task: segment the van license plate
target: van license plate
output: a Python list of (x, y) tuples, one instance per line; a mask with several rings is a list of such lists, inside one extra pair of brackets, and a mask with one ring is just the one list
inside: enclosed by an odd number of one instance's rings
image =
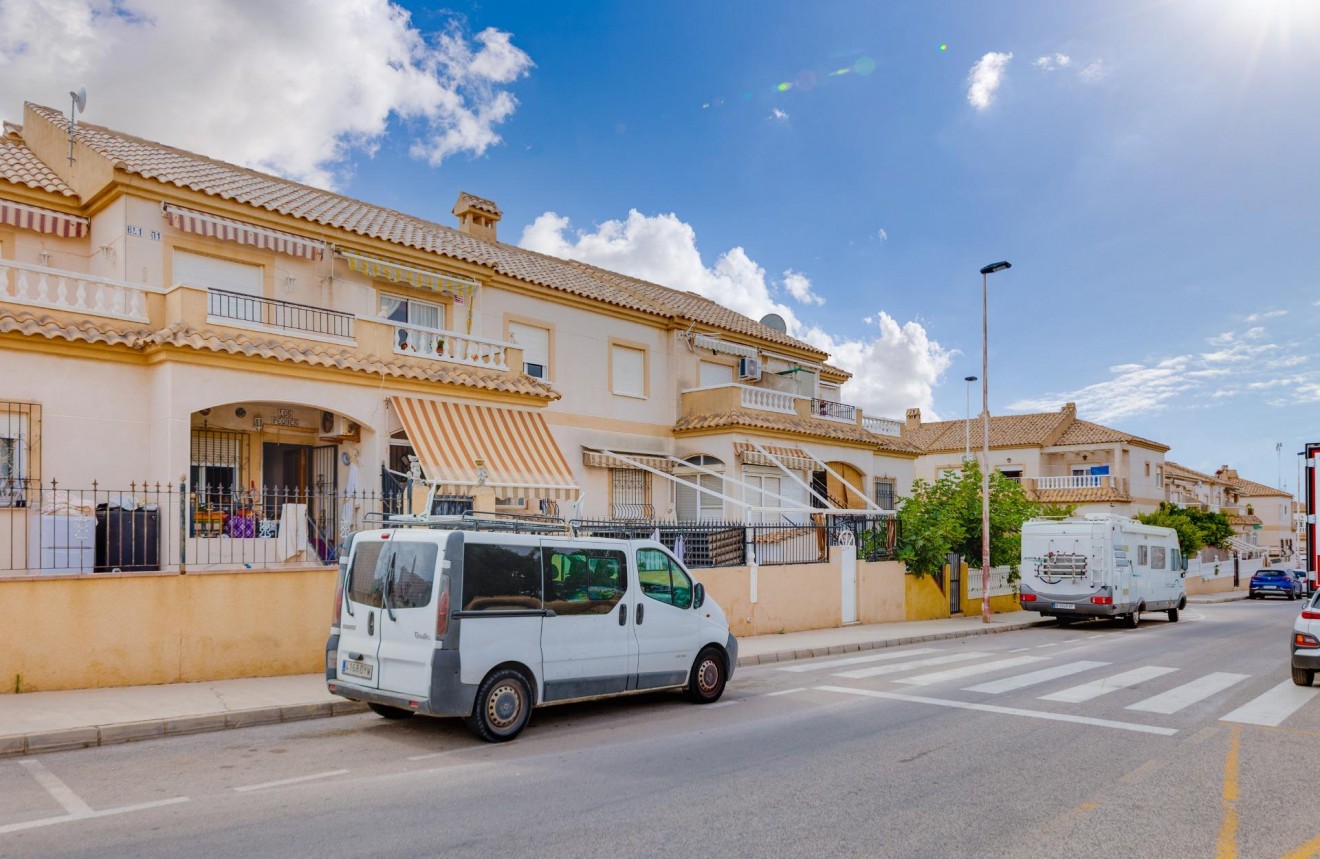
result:
[(342, 665), (341, 672), (346, 675), (371, 680), (373, 669), (371, 665), (362, 662), (350, 661), (345, 660)]
[(1059, 609), (1075, 609), (1075, 604), (1069, 603), (1054, 603), (1052, 608)]

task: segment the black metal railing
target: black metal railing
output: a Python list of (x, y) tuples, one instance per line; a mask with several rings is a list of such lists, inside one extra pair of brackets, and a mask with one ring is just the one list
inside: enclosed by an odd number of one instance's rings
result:
[(852, 545), (856, 546), (858, 559), (868, 561), (890, 561), (896, 559), (896, 548), (899, 532), (897, 517), (867, 516), (830, 516), (827, 521), (830, 534), (830, 545), (842, 545), (840, 534), (846, 531), (852, 534)]
[(746, 565), (746, 523), (713, 521), (693, 522), (660, 522), (648, 519), (576, 520), (569, 523), (574, 533), (581, 536), (601, 536), (634, 539), (654, 537), (672, 551), (690, 568), (730, 567)]
[(813, 415), (852, 422), (856, 421), (857, 408), (849, 404), (817, 398), (813, 398), (811, 402), (811, 409)]
[(208, 293), (208, 315), (215, 317), (243, 321), (284, 330), (301, 331), (352, 339), (354, 315), (302, 304), (219, 290), (211, 289)]

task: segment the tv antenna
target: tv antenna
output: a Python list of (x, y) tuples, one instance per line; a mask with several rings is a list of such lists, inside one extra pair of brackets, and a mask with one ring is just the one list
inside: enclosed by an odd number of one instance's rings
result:
[(69, 146), (68, 161), (71, 167), (74, 163), (74, 142), (77, 120), (77, 114), (85, 110), (87, 95), (85, 88), (80, 88), (76, 91), (70, 91), (71, 102), (70, 121), (68, 137)]

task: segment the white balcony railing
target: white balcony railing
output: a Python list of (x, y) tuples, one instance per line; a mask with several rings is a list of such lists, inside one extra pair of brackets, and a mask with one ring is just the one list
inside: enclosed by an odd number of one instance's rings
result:
[(0, 301), (12, 303), (144, 323), (149, 321), (146, 295), (164, 291), (154, 286), (130, 283), (0, 259)]
[(896, 437), (900, 437), (902, 433), (903, 423), (897, 420), (877, 417), (862, 416), (862, 428), (875, 434)]
[(741, 391), (741, 403), (743, 407), (786, 414), (796, 414), (794, 403), (796, 395), (769, 389), (738, 385)]
[(396, 331), (394, 350), (396, 354), (415, 356), (501, 370), (508, 370), (506, 351), (512, 344), (463, 334), (458, 332), (413, 325), (395, 323)]
[(1073, 476), (1042, 477), (1036, 478), (1036, 487), (1039, 490), (1096, 488), (1109, 485), (1107, 481), (1108, 475), (1075, 475)]

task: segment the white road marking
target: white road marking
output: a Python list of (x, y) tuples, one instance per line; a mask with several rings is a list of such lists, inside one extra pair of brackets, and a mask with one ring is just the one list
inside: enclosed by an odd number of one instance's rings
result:
[(1025, 647), (1021, 648), (1018, 648), (1007, 651), (1010, 653), (1014, 653), (1023, 652), (1032, 649), (1031, 647)]
[(709, 710), (736, 705), (741, 702), (738, 700), (727, 700), (705, 706), (705, 709)]
[(1052, 642), (1045, 644), (1035, 646), (1037, 649), (1057, 646), (1063, 642)]
[(1088, 701), (1101, 695), (1137, 684), (1175, 671), (1178, 669), (1156, 666), (1146, 666), (1056, 692), (1048, 695), (1040, 696), (1041, 700), (1077, 703)]
[(1107, 666), (1108, 662), (1081, 661), (1042, 669), (1037, 671), (969, 687), (965, 690), (990, 694), (998, 694), (1023, 688), (1067, 676)]
[(792, 688), (769, 693), (765, 693), (765, 697), (771, 697), (796, 693), (799, 692), (806, 691), (805, 687), (800, 687), (796, 688)]
[(37, 759), (27, 759), (18, 761), (19, 765), (25, 768), (37, 781), (64, 809), (70, 815), (86, 815), (92, 813), (92, 809), (63, 782), (51, 772)]
[(974, 665), (962, 666), (958, 668), (898, 679), (900, 683), (923, 686), (962, 679), (1009, 668), (1045, 661), (1048, 657), (1020, 656), (1007, 659)]
[(965, 652), (936, 657), (930, 657), (901, 663), (878, 666), (837, 673), (832, 676), (854, 679), (861, 679), (926, 667), (946, 664), (984, 657), (990, 654), (983, 652)]
[(1243, 680), (1248, 679), (1250, 675), (1221, 672), (1215, 672), (1183, 685), (1129, 706), (1125, 709), (1165, 714), (1171, 714), (1229, 688)]
[(935, 652), (933, 648), (921, 648), (910, 650), (896, 651), (843, 658), (777, 668), (781, 671), (796, 672), (803, 672), (840, 667), (884, 660), (890, 660), (902, 658), (917, 654)]
[(236, 792), (246, 792), (287, 785), (347, 774), (349, 769), (336, 770), (285, 779), (263, 783), (243, 786), (232, 788)]
[(1313, 687), (1299, 687), (1290, 680), (1281, 683), (1244, 705), (1222, 717), (1220, 721), (1233, 722), (1274, 727), (1279, 725), (1297, 710), (1314, 698), (1320, 689)]
[(79, 814), (63, 815), (55, 817), (26, 821), (0, 826), (0, 835), (68, 822), (106, 817), (115, 815), (180, 803), (188, 801), (188, 797), (178, 797), (169, 799), (150, 802)]
[(875, 698), (928, 704), (953, 708), (1081, 724), (1168, 736), (1178, 733), (1176, 729), (1064, 714), (942, 699), (840, 686), (815, 687), (820, 690)]
[(1079, 638), (1073, 638), (1064, 640), (1060, 643), (1070, 643), (1087, 640), (1087, 637), (1077, 637)]

